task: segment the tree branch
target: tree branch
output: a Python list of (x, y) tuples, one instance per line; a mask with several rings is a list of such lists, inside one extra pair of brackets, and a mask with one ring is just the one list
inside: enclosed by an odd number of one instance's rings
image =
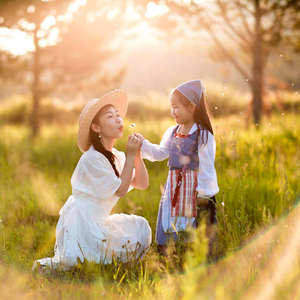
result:
[(230, 62), (231, 60), (231, 62), (241, 74), (243, 77), (249, 79), (248, 83), (252, 85), (252, 81), (247, 73), (237, 61), (223, 46), (222, 44), (216, 36), (211, 27), (207, 27), (207, 29), (211, 35), (216, 44), (223, 52), (227, 57)]
[(239, 2), (236, 2), (236, 4), (238, 8), (239, 14), (242, 20), (244, 26), (252, 42), (253, 40), (254, 42), (254, 34), (251, 30), (247, 21), (245, 17), (245, 15), (242, 8), (246, 8)]
[(223, 26), (222, 30), (231, 40), (232, 41), (238, 45), (244, 52), (249, 53), (247, 52), (252, 51), (252, 47), (251, 47), (247, 44), (243, 43), (239, 40), (229, 31), (225, 28)]
[(246, 38), (245, 37), (245, 36), (238, 32), (232, 24), (232, 23), (229, 19), (226, 13), (226, 9), (220, 0), (216, 0), (218, 5), (220, 9), (222, 18), (224, 19), (227, 25), (235, 35), (241, 39), (241, 40), (245, 42), (251, 47), (252, 47), (252, 45), (250, 41)]

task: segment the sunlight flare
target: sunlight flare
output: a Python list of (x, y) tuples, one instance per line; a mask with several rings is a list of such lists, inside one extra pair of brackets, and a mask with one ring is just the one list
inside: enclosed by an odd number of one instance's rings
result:
[(157, 4), (153, 2), (149, 2), (147, 6), (147, 10), (146, 15), (147, 18), (151, 18), (164, 14), (169, 11), (169, 10), (168, 6), (164, 5), (157, 5)]

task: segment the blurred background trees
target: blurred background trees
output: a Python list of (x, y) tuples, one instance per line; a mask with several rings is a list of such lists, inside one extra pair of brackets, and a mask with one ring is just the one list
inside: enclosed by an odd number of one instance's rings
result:
[[(13, 37), (13, 32), (22, 31), (31, 42), (32, 46), (23, 53), (0, 46), (0, 77), (3, 82), (11, 81), (17, 86), (22, 84), (29, 87), (32, 100), (32, 111), (30, 120), (33, 136), (38, 135), (41, 100), (47, 97), (68, 100), (84, 99), (86, 101), (116, 87), (121, 87), (127, 77), (124, 87), (128, 91), (133, 86), (144, 96), (147, 85), (156, 91), (162, 87), (168, 91), (181, 82), (196, 78), (210, 79), (209, 94), (220, 89), (220, 69), (214, 61), (230, 67), (231, 73), (238, 74), (242, 79), (238, 85), (248, 86), (251, 96), (251, 102), (248, 108), (248, 120), (253, 119), (254, 124), (260, 124), (262, 113), (269, 114), (268, 91), (285, 90), (297, 87), (297, 56), (291, 57), (300, 50), (300, 2), (293, 0), (280, 1), (246, 0), (227, 1), (223, 0), (175, 0), (161, 1), (133, 0), (129, 1), (113, 0), (0, 0), (0, 40), (6, 41)], [(290, 59), (294, 65), (293, 69), (294, 77), (289, 75), (290, 69), (286, 66), (278, 66), (276, 75), (273, 67), (281, 61)], [(18, 46), (15, 41), (14, 49), (22, 48), (25, 42), (20, 40)], [(230, 101), (232, 107), (237, 105), (235, 100), (230, 98), (223, 103)], [(221, 99), (209, 99), (215, 103), (221, 103)], [(233, 94), (239, 97), (237, 85)], [(184, 52), (185, 56), (178, 57), (176, 53)], [(295, 81), (287, 82), (286, 78), (295, 78)], [(225, 73), (222, 78), (229, 79)], [(204, 54), (209, 48), (209, 55)]]
[(122, 28), (122, 9), (112, 20), (106, 17), (113, 1), (97, 1), (91, 0), (87, 1), (55, 0), (50, 1), (36, 0), (8, 0), (0, 2), (0, 8), (1, 26), (25, 32), (33, 38), (34, 49), (26, 55), (13, 55), (8, 51), (1, 51), (0, 76), (6, 80), (12, 80), (20, 82), (24, 82), (30, 86), (33, 102), (30, 122), (33, 136), (37, 136), (39, 129), (39, 110), (41, 99), (50, 94), (55, 94), (61, 97), (74, 97), (83, 92), (89, 92), (90, 97), (96, 95), (103, 85), (114, 87), (118, 85), (124, 75), (125, 69), (116, 70), (113, 74), (102, 74), (101, 69), (103, 62), (115, 54), (118, 50), (111, 47), (112, 42)]
[(158, 4), (162, 3), (168, 7), (168, 12), (154, 19), (152, 24), (163, 30), (172, 39), (182, 39), (189, 32), (199, 33), (199, 38), (203, 38), (200, 34), (204, 29), (215, 44), (211, 51), (211, 57), (216, 60), (224, 62), (229, 61), (249, 85), (252, 95), (251, 105), (253, 114), (253, 121), (258, 125), (260, 121), (263, 109), (268, 110), (268, 106), (264, 101), (264, 96), (266, 79), (265, 77), (268, 61), (271, 55), (284, 56), (280, 51), (300, 52), (300, 2), (296, 0), (278, 1), (250, 0), (240, 0), (186, 1), (171, 0), (165, 1), (141, 1), (137, 0), (136, 3), (139, 7), (142, 4), (146, 5), (154, 2)]

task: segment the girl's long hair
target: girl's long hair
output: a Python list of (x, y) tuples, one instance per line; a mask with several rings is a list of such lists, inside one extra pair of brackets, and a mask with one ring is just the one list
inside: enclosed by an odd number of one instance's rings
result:
[[(93, 128), (90, 128), (90, 137), (92, 144), (96, 150), (104, 155), (108, 160), (112, 166), (113, 169), (117, 177), (120, 177), (120, 175), (115, 165), (115, 155), (110, 151), (106, 149), (102, 143), (100, 138), (99, 137), (99, 133), (96, 132), (91, 129)], [(98, 117), (100, 113), (101, 109), (94, 118), (92, 122), (93, 123), (97, 123)]]
[[(197, 145), (199, 139), (200, 133), (201, 135), (201, 144), (206, 144), (208, 140), (208, 132), (210, 132), (213, 136), (213, 131), (211, 123), (208, 109), (206, 103), (205, 95), (203, 93), (202, 95), (199, 107), (197, 107), (194, 113), (194, 119), (197, 125)], [(182, 104), (186, 107), (190, 106), (191, 101), (190, 101), (181, 93), (176, 89), (172, 90), (172, 94), (178, 97)]]

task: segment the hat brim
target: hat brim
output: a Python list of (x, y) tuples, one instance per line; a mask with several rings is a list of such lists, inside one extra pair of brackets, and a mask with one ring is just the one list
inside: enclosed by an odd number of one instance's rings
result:
[[(121, 117), (124, 118), (126, 114), (128, 106), (128, 101), (127, 96), (125, 92), (121, 90), (115, 90), (106, 94), (99, 99), (95, 99), (91, 101), (86, 105), (81, 114), (85, 114), (79, 118), (79, 128), (77, 138), (78, 146), (81, 151), (85, 152), (89, 149), (91, 145), (90, 134), (90, 127), (93, 120), (96, 115), (103, 107), (107, 105), (111, 105), (119, 111)], [(93, 101), (92, 106), (88, 107), (89, 103)]]

